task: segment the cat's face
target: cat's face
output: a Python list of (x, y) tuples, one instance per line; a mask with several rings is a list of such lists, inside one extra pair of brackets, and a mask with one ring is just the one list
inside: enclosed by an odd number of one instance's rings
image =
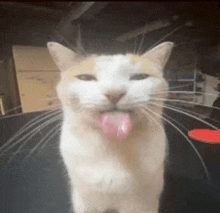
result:
[(130, 54), (124, 55), (103, 55), (99, 56), (93, 55), (86, 58), (82, 58), (76, 55), (75, 53), (56, 43), (49, 43), (48, 46), (51, 53), (56, 63), (61, 70), (61, 80), (57, 88), (59, 97), (65, 109), (66, 107), (71, 110), (83, 109), (95, 113), (101, 113), (107, 111), (124, 111), (131, 112), (136, 110), (141, 106), (146, 105), (156, 97), (165, 97), (168, 87), (167, 83), (163, 77), (163, 68), (170, 54), (173, 44), (167, 42), (142, 55), (142, 56)]

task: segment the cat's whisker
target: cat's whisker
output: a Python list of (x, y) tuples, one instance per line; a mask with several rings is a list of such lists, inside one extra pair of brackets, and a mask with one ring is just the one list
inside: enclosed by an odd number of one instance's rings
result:
[[(62, 103), (58, 103), (57, 104), (53, 104), (50, 106), (46, 106), (39, 108), (40, 109), (35, 112), (42, 111), (42, 109), (47, 110), (63, 110), (61, 109), (62, 107)], [(64, 101), (63, 103), (68, 104), (72, 104), (71, 100), (67, 99), (64, 99), (65, 103)], [(57, 107), (60, 107), (60, 109), (57, 109)], [(66, 100), (68, 101), (65, 101)]]
[(136, 53), (137, 43), (137, 37), (135, 37), (134, 42), (134, 52), (133, 50), (134, 54)]
[(21, 104), (20, 106), (15, 107), (12, 109), (6, 110), (4, 113), (6, 114), (2, 116), (4, 116), (11, 112), (13, 112), (18, 109), (22, 108)]
[[(25, 189), (25, 191), (29, 196), (34, 204), (39, 207), (37, 208), (39, 209), (43, 208), (40, 206), (36, 200), (37, 199), (34, 199), (32, 194), (27, 190), (26, 189), (27, 187), (24, 183), (23, 185), (23, 181), (20, 181), (21, 186), (22, 184), (23, 189)], [(28, 182), (27, 180), (28, 180), (27, 176), (26, 176), (24, 171), (23, 173), (23, 167), (21, 165), (23, 164), (20, 164), (20, 166), (22, 173), (23, 178)], [(28, 212), (30, 213), (30, 211)]]
[[(147, 114), (147, 116), (149, 116), (155, 123), (156, 124), (160, 127), (159, 128), (163, 130), (163, 128), (161, 124), (148, 112), (142, 108), (139, 109), (145, 114)], [(143, 106), (142, 105), (142, 107), (143, 107)]]
[(184, 126), (183, 127), (183, 123), (182, 125), (181, 123), (177, 121), (173, 118), (172, 117), (167, 115), (168, 114), (162, 113), (162, 116), (164, 116), (178, 124), (179, 126), (187, 131), (190, 130)]
[[(197, 113), (196, 112), (187, 110), (180, 107), (175, 106), (167, 104), (165, 104), (165, 106), (172, 107), (186, 112), (191, 113), (198, 116), (201, 116), (201, 114)], [(208, 118), (214, 122), (218, 123), (219, 125), (220, 123), (220, 122), (212, 118)]]
[(39, 110), (34, 111), (36, 112), (46, 110), (56, 110), (58, 106), (59, 107), (60, 107), (63, 105), (60, 103), (56, 103), (58, 104), (54, 104), (47, 106), (40, 107)]
[(137, 54), (139, 54), (143, 45), (144, 41), (144, 37), (145, 37), (147, 30), (148, 24), (147, 22), (144, 29), (146, 31), (143, 33), (139, 47), (137, 51)]
[(149, 102), (149, 104), (150, 104), (162, 107), (169, 109), (173, 111), (175, 111), (188, 116), (194, 118), (196, 120), (200, 121), (200, 122), (205, 124), (213, 128), (214, 129), (219, 130), (219, 128), (213, 125), (208, 122), (204, 121), (204, 120), (193, 115), (189, 113), (181, 111), (181, 110), (176, 109), (173, 107), (169, 107), (165, 105), (156, 104), (156, 103)]
[[(25, 160), (31, 156), (35, 151), (44, 141), (47, 137), (49, 138), (45, 141), (44, 145), (46, 145), (47, 142), (56, 135), (56, 131), (55, 134), (49, 135), (55, 131), (53, 130), (58, 130), (56, 129), (62, 125), (60, 124), (58, 124), (50, 130), (38, 143), (29, 153), (28, 156), (27, 156), (23, 159)], [(41, 148), (43, 149), (42, 146)]]
[[(169, 90), (171, 89), (175, 89), (174, 88), (176, 89), (178, 88), (182, 88), (193, 85), (190, 83), (191, 84), (186, 84), (178, 86), (172, 86), (174, 87), (169, 86)], [(157, 90), (158, 92), (163, 91), (164, 93), (164, 89), (159, 89)], [(178, 89), (178, 91), (179, 91), (179, 90)]]
[[(39, 152), (44, 149), (44, 148), (46, 145), (49, 146), (49, 145), (46, 144), (48, 143), (50, 139), (54, 137), (56, 134), (61, 132), (61, 128), (59, 129), (55, 132), (55, 133), (50, 136), (40, 148)], [(51, 145), (50, 146), (52, 146), (54, 147), (54, 144)], [(62, 125), (61, 123), (60, 128)]]
[(41, 99), (38, 101), (51, 100), (59, 100), (59, 98), (57, 97), (49, 97), (51, 98)]
[(139, 107), (137, 111), (136, 109), (136, 112), (138, 116), (138, 120), (140, 120), (142, 117), (141, 107), (140, 109)]
[(151, 50), (152, 49), (158, 44), (162, 42), (163, 40), (171, 35), (186, 25), (186, 23), (182, 25), (177, 27), (169, 33), (164, 36), (156, 42), (151, 46), (149, 47), (147, 51)]
[(189, 143), (194, 150), (197, 155), (199, 158), (201, 162), (207, 177), (209, 183), (211, 184), (212, 181), (208, 170), (203, 159), (202, 158), (202, 157), (195, 146), (192, 142), (187, 136), (185, 133), (169, 120), (165, 118), (161, 115), (155, 112), (148, 107), (145, 106), (145, 109), (150, 111), (152, 113), (158, 117), (162, 118), (165, 121), (175, 128)]
[[(38, 116), (30, 121), (26, 124), (11, 138), (0, 148), (0, 153), (8, 151), (11, 148), (15, 145), (19, 144), (20, 142), (21, 141), (27, 137), (31, 134), (33, 130), (30, 132), (29, 132), (22, 137), (17, 141), (14, 144), (15, 139), (21, 136), (21, 134), (24, 134), (25, 132), (30, 130), (30, 128), (49, 118), (57, 114), (58, 114), (58, 116), (62, 113), (58, 111), (59, 112), (52, 112), (46, 113), (50, 115), (42, 115)], [(47, 120), (46, 123), (50, 122), (50, 119), (49, 121)], [(52, 119), (54, 119), (53, 117)]]
[[(62, 105), (60, 102), (59, 104), (55, 104), (51, 106), (47, 106), (39, 107), (39, 109), (34, 111), (35, 112), (40, 112), (45, 110), (45, 111), (49, 109), (47, 108), (51, 108), (55, 106), (59, 106), (60, 105), (61, 106)], [(24, 112), (26, 111), (23, 112), (10, 115), (5, 115), (1, 117), (0, 118), (1, 119), (10, 118), (22, 115), (25, 113), (30, 113), (28, 112)], [(12, 111), (14, 111), (14, 109), (9, 110)], [(20, 105), (19, 108), (21, 107)], [(57, 108), (56, 110), (58, 110)]]
[(188, 110), (180, 107), (178, 107), (174, 105), (170, 105), (166, 103), (164, 103), (165, 106), (174, 108), (182, 111), (188, 113), (190, 113), (195, 116), (196, 115), (199, 117), (202, 115), (193, 111)]
[[(26, 152), (32, 150), (32, 148), (24, 148), (24, 145), (22, 150), (19, 150), (19, 154), (20, 153)], [(53, 145), (51, 144), (46, 146), (49, 146), (47, 147), (52, 146), (53, 148)], [(15, 152), (12, 152), (12, 154), (15, 154), (16, 150)], [(40, 147), (40, 149), (41, 149), (41, 148)]]
[[(20, 151), (28, 142), (35, 134), (36, 136), (36, 131), (40, 129), (42, 129), (50, 124), (52, 124), (52, 123), (57, 121), (57, 120), (56, 116), (55, 118), (53, 118), (46, 122), (42, 125), (41, 126), (36, 128), (31, 131), (25, 136), (21, 138), (12, 145), (15, 146), (18, 144), (24, 139), (28, 136), (29, 136), (18, 149), (14, 152), (12, 157), (11, 157), (10, 161), (14, 159), (13, 158), (17, 155), (16, 154), (20, 152)], [(8, 149), (7, 150), (8, 152)]]
[[(23, 112), (19, 113), (18, 113), (10, 115), (5, 115), (0, 117), (1, 121), (2, 120), (6, 118), (10, 118), (22, 115), (25, 113)], [(13, 110), (12, 109), (12, 111), (13, 111)]]
[[(174, 91), (170, 90), (172, 91), (168, 90), (170, 91), (160, 91), (162, 92), (158, 91), (160, 92), (157, 91), (152, 94), (161, 94), (170, 93), (185, 94), (189, 94), (189, 91), (180, 91), (176, 90), (178, 91)], [(200, 92), (196, 92), (194, 93), (199, 94), (211, 96), (218, 96), (216, 94), (210, 93)]]
[[(44, 120), (46, 115), (46, 118), (51, 116), (51, 114), (53, 114), (54, 113), (50, 111), (48, 112), (44, 113), (46, 114), (40, 115), (38, 116), (33, 119), (32, 119), (28, 122), (17, 132), (0, 148), (0, 153), (4, 150), (6, 146), (7, 146), (23, 133), (34, 125), (38, 123), (40, 121)], [(47, 115), (48, 113), (49, 115)]]
[[(174, 89), (175, 87), (175, 89), (179, 88), (183, 88), (191, 85), (193, 84), (184, 84), (186, 85), (177, 86), (169, 87), (169, 89)], [(157, 90), (160, 91), (164, 91), (162, 90)]]
[(204, 104), (196, 103), (188, 101), (181, 100), (175, 99), (161, 98), (157, 98), (153, 97), (150, 99), (160, 101), (176, 102), (184, 103), (193, 105), (204, 106), (210, 108), (220, 109), (220, 107), (206, 105)]
[(20, 146), (14, 153), (14, 157), (17, 153), (20, 153), (21, 149), (28, 143), (31, 138), (33, 138), (34, 135), (36, 135), (37, 131), (44, 128), (46, 126), (52, 123), (58, 121), (55, 119), (53, 120), (51, 120), (47, 122), (43, 125), (38, 128), (35, 129), (30, 132), (29, 134), (22, 138), (18, 141), (16, 141), (13, 145), (9, 147), (5, 150), (3, 151), (5, 152), (12, 148), (13, 147), (17, 145), (21, 142), (22, 142), (22, 140), (20, 140), (26, 138)]

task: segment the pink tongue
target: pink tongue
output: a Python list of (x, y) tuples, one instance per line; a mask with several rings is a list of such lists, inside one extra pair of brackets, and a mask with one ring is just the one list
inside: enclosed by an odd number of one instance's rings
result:
[(123, 113), (119, 112), (121, 113), (110, 113), (102, 114), (99, 118), (97, 122), (97, 124), (102, 130), (105, 135), (110, 141), (113, 139), (125, 139), (128, 135), (132, 127), (131, 119), (130, 118), (128, 113)]

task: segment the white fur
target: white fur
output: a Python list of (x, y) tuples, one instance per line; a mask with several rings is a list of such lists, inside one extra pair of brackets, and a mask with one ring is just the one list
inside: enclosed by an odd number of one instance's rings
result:
[(137, 103), (147, 105), (148, 101), (154, 96), (154, 92), (163, 88), (167, 89), (166, 81), (163, 78), (151, 77), (138, 81), (129, 81), (131, 75), (140, 71), (140, 64), (133, 64), (128, 55), (115, 55), (113, 56), (97, 56), (95, 59), (95, 65), (92, 69), (98, 81), (86, 81), (66, 79), (62, 78), (57, 88), (58, 93), (63, 105), (64, 118), (62, 128), (60, 147), (61, 154), (65, 163), (70, 179), (72, 187), (71, 191), (72, 195), (73, 206), (76, 213), (101, 213), (108, 209), (115, 209), (120, 213), (156, 213), (158, 210), (158, 202), (160, 194), (163, 188), (163, 174), (164, 170), (163, 165), (165, 153), (165, 133), (160, 119), (156, 118), (156, 123), (143, 113), (137, 120), (141, 126), (134, 131), (123, 143), (113, 143), (109, 142), (95, 124), (96, 114), (99, 110), (108, 109), (110, 106), (109, 100), (104, 95), (107, 90), (118, 90), (127, 94), (119, 101), (117, 106), (121, 109), (132, 109), (139, 110)]
[[(75, 192), (83, 204), (78, 207), (80, 209), (75, 212), (102, 212), (109, 208), (117, 209), (120, 213), (147, 212), (157, 213), (157, 202), (163, 186), (163, 168), (165, 136), (164, 131), (152, 131), (140, 132), (140, 136), (127, 141), (123, 144), (116, 145), (117, 149), (111, 147), (106, 140), (96, 131), (85, 128), (83, 136), (74, 135), (74, 131), (70, 131), (69, 127), (65, 129), (65, 122), (64, 124), (61, 139), (60, 150), (69, 173), (73, 185), (73, 200), (74, 206), (77, 206)], [(124, 164), (129, 157), (131, 162), (128, 162), (130, 168), (126, 168)], [(75, 116), (71, 117), (71, 113), (67, 115), (70, 119), (75, 119)], [(125, 160), (124, 162), (121, 158)]]
[(95, 71), (98, 81), (81, 81), (79, 80), (76, 82), (65, 80), (64, 83), (61, 80), (61, 87), (58, 91), (61, 101), (64, 97), (68, 99), (75, 97), (79, 100), (81, 107), (92, 107), (102, 109), (108, 107), (109, 103), (105, 96), (103, 95), (106, 91), (111, 90), (119, 90), (122, 92), (127, 92), (127, 94), (121, 101), (118, 106), (118, 107), (126, 110), (127, 106), (134, 105), (138, 102), (142, 102), (150, 100), (155, 91), (159, 90), (166, 86), (165, 80), (154, 77), (150, 77), (146, 79), (139, 81), (129, 81), (130, 76), (138, 71), (138, 65), (133, 65), (130, 61), (128, 55), (117, 55), (115, 56), (102, 56), (96, 59)]

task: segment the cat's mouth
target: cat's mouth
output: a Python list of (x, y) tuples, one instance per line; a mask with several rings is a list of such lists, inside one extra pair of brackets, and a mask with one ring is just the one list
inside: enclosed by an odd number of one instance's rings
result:
[(133, 126), (131, 117), (132, 110), (128, 110), (120, 109), (116, 107), (106, 110), (100, 111), (100, 115), (98, 117), (96, 124), (102, 131), (107, 139), (110, 141), (120, 141), (126, 139), (132, 129), (132, 125)]
[(118, 107), (114, 107), (114, 108), (106, 110), (104, 110), (100, 111), (100, 114), (111, 113), (121, 113), (119, 112), (123, 113), (132, 114), (133, 112), (133, 110), (129, 109), (130, 110), (120, 109)]

